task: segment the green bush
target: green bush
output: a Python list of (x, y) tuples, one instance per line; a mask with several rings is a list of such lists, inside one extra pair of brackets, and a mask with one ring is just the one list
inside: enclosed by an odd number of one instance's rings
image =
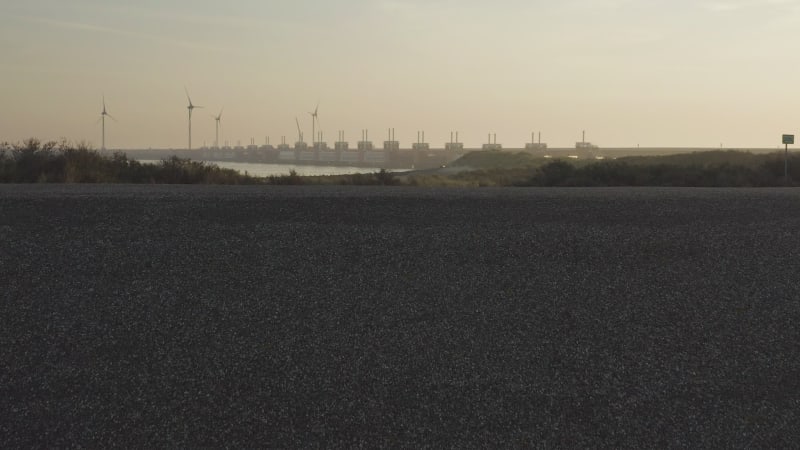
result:
[(269, 176), (266, 180), (267, 184), (278, 185), (300, 185), (305, 184), (304, 177), (299, 176), (293, 168), (288, 175), (283, 175), (277, 176), (273, 175)]
[(0, 182), (13, 183), (145, 183), (218, 184), (251, 184), (259, 182), (258, 179), (241, 174), (231, 169), (222, 169), (215, 165), (174, 157), (164, 160), (157, 164), (144, 164), (129, 159), (122, 153), (106, 155), (91, 149), (84, 144), (73, 146), (65, 142), (58, 143), (50, 142), (43, 144), (35, 139), (30, 139), (20, 144), (2, 144), (0, 154)]

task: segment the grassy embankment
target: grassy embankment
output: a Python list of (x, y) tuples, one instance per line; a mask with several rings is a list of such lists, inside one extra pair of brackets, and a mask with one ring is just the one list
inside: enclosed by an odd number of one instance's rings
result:
[[(0, 144), (0, 182), (11, 183), (51, 182), (56, 183), (145, 183), (186, 184), (359, 185), (397, 185), (443, 187), (534, 186), (661, 186), (756, 187), (785, 185), (783, 153), (760, 154), (738, 151), (709, 151), (659, 156), (624, 157), (613, 160), (591, 160), (549, 159), (529, 153), (475, 152), (467, 154), (445, 169), (424, 170), (407, 173), (394, 173), (383, 170), (374, 173), (327, 176), (301, 176), (293, 171), (286, 175), (258, 178), (202, 162), (173, 157), (152, 165), (131, 160), (121, 153), (106, 155), (82, 145), (72, 146), (66, 143), (44, 143), (31, 139), (21, 144)], [(789, 185), (798, 185), (791, 180), (800, 180), (800, 156), (789, 155)]]
[[(647, 156), (625, 157), (612, 160), (592, 160), (550, 159), (526, 153), (476, 152), (468, 154), (451, 165), (471, 169), (448, 175), (437, 173), (422, 173), (406, 175), (403, 181), (407, 184), (429, 186), (443, 185), (458, 186), (678, 186), (695, 187), (751, 187), (784, 186), (784, 153), (759, 154), (729, 150), (725, 151), (708, 151), (660, 156)], [(789, 185), (798, 185), (793, 180), (800, 180), (800, 156), (789, 155)]]

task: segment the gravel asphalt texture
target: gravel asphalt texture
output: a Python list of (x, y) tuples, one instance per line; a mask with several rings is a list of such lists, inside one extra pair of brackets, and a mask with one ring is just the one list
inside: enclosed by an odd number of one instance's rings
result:
[(312, 448), (317, 447), (762, 448), (795, 448), (800, 440), (800, 189), (514, 189), (449, 190), (371, 187), (45, 186), (3, 185), (0, 189), (0, 441), (2, 448), (57, 447), (231, 447)]

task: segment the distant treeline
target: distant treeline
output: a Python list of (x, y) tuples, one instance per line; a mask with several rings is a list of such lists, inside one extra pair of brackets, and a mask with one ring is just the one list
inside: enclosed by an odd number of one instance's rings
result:
[(147, 164), (129, 159), (122, 153), (104, 154), (83, 145), (74, 146), (65, 142), (59, 143), (51, 142), (43, 143), (35, 139), (30, 139), (21, 144), (0, 144), (0, 182), (9, 183), (149, 183), (172, 184), (252, 184), (260, 182), (259, 178), (243, 175), (232, 169), (224, 169), (212, 164), (174, 157), (155, 164)]
[[(154, 164), (141, 163), (127, 158), (123, 153), (105, 154), (81, 145), (51, 142), (43, 143), (33, 138), (19, 144), (0, 144), (0, 183), (131, 183), (192, 184), (345, 185), (391, 185), (464, 187), (509, 186), (658, 186), (713, 187), (755, 187), (784, 186), (784, 153), (756, 154), (740, 151), (708, 151), (660, 156), (625, 157), (612, 160), (597, 160), (549, 159), (529, 153), (475, 152), (465, 155), (445, 171), (425, 171), (405, 173), (394, 173), (384, 170), (374, 173), (331, 176), (301, 176), (292, 170), (286, 175), (259, 178), (204, 162), (173, 157)], [(800, 185), (800, 156), (789, 155), (789, 186)]]

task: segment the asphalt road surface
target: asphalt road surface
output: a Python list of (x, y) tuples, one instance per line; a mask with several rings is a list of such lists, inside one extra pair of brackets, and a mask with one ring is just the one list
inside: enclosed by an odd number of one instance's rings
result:
[(775, 189), (515, 189), (449, 190), (392, 188), (141, 186), (5, 186), (0, 186), (0, 446), (5, 447), (453, 447), (716, 447), (739, 448), (794, 447), (800, 440), (800, 191)]

